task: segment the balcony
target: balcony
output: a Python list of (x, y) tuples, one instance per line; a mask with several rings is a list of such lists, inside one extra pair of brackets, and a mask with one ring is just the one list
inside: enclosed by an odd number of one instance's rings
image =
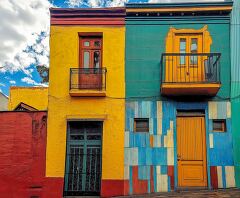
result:
[(106, 96), (106, 68), (70, 68), (70, 90), (69, 94), (72, 96), (96, 96), (101, 97)]
[(162, 80), (161, 91), (162, 95), (171, 96), (193, 95), (212, 96), (216, 95), (221, 86), (220, 77), (220, 61), (221, 53), (195, 53), (197, 54), (189, 53), (163, 53), (161, 59), (162, 76)]

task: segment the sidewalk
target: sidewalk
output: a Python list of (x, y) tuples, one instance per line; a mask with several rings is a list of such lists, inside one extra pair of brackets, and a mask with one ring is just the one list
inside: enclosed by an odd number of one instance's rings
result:
[(160, 198), (169, 198), (167, 197), (176, 198), (183, 198), (181, 197), (188, 198), (240, 198), (240, 189), (233, 188), (231, 189), (212, 190), (207, 190), (189, 191), (172, 192), (166, 193), (159, 193), (143, 195), (126, 196), (122, 196), (122, 198), (132, 197), (141, 198), (149, 197)]

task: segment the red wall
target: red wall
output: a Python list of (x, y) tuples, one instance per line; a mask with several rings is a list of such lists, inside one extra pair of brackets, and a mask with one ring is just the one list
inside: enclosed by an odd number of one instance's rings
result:
[(27, 198), (33, 196), (37, 196), (42, 197), (43, 191), (45, 172), (46, 148), (46, 134), (47, 136), (46, 128), (47, 112), (0, 112), (0, 196), (6, 198)]

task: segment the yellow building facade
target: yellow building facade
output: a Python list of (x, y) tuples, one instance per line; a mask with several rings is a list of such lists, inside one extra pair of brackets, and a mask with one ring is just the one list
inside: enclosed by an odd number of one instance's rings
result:
[[(47, 140), (46, 165), (46, 171), (47, 183), (55, 187), (55, 194), (49, 191), (49, 195), (60, 197), (64, 194), (70, 194), (74, 191), (78, 191), (90, 193), (86, 186), (87, 182), (83, 174), (88, 174), (88, 166), (92, 166), (88, 161), (83, 165), (86, 166), (85, 173), (82, 171), (77, 182), (85, 182), (83, 189), (75, 189), (69, 184), (70, 180), (66, 174), (73, 169), (72, 164), (68, 165), (68, 163), (74, 163), (70, 155), (70, 162), (66, 158), (68, 151), (68, 143), (69, 123), (75, 123), (89, 125), (94, 122), (101, 123), (102, 127), (101, 134), (101, 155), (100, 164), (95, 163), (95, 167), (100, 165), (100, 187), (91, 191), (106, 197), (110, 191), (105, 188), (112, 188), (112, 194), (122, 194), (124, 183), (124, 147), (125, 97), (124, 73), (125, 45), (125, 33), (124, 20), (119, 16), (124, 15), (124, 10), (120, 9), (97, 9), (93, 12), (99, 12), (100, 18), (88, 18), (72, 21), (65, 19), (66, 15), (84, 15), (84, 9), (73, 12), (68, 9), (51, 9), (51, 15), (50, 57), (49, 94)], [(97, 90), (87, 87), (79, 87), (72, 89), (71, 85), (72, 75), (70, 71), (72, 67), (78, 70), (81, 66), (81, 47), (79, 43), (81, 33), (84, 36), (95, 38), (99, 34), (102, 40), (101, 47), (101, 65), (105, 68), (104, 79), (101, 78), (105, 85), (104, 90)], [(83, 68), (85, 79), (91, 70)], [(112, 21), (111, 16), (117, 13), (121, 14)], [(82, 162), (77, 162), (77, 171)], [(74, 156), (81, 161), (81, 153), (78, 157)], [(96, 75), (97, 70), (95, 67), (93, 74)], [(77, 79), (81, 77), (78, 72)], [(85, 25), (87, 20), (89, 25)], [(90, 82), (87, 78), (86, 83)], [(110, 19), (101, 19), (106, 17)], [(96, 58), (94, 53), (94, 62)]]
[(8, 110), (10, 111), (15, 110), (16, 107), (21, 103), (23, 103), (36, 109), (37, 110), (43, 111), (47, 110), (48, 106), (48, 88), (46, 87), (14, 87), (14, 86), (10, 88), (9, 99)]

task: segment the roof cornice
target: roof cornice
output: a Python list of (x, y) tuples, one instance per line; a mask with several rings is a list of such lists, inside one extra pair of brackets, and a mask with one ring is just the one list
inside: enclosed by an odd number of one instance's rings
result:
[(80, 9), (72, 8), (50, 8), (51, 21), (51, 25), (123, 25), (125, 24), (125, 20), (126, 12), (124, 7), (117, 7), (113, 8), (84, 8)]
[(233, 3), (232, 1), (223, 1), (219, 2), (201, 2), (189, 3), (191, 2), (185, 3), (140, 3), (142, 4), (130, 3), (126, 4), (126, 10), (127, 14), (132, 13), (155, 13), (153, 12), (163, 13), (172, 12), (170, 13), (183, 12), (199, 12), (197, 13), (206, 12), (217, 12), (215, 11), (231, 12)]

